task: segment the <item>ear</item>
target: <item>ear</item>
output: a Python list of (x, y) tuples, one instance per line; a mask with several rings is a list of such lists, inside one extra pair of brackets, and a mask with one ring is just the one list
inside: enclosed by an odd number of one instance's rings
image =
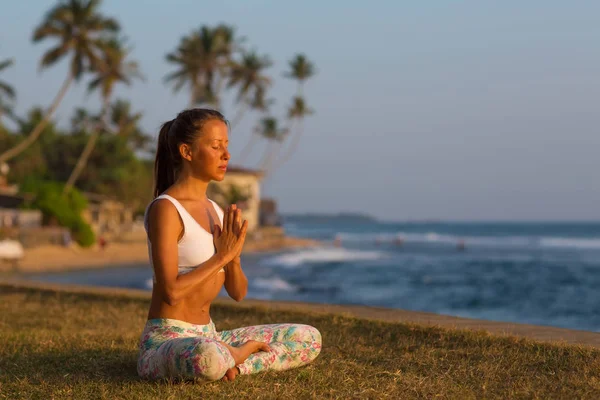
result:
[(179, 150), (180, 154), (183, 159), (190, 161), (192, 160), (192, 149), (190, 145), (183, 143), (181, 145), (180, 143)]

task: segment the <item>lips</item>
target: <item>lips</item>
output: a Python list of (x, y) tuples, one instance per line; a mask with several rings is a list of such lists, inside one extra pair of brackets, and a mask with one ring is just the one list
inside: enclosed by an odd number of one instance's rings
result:
[(228, 170), (227, 169), (227, 165), (222, 165), (218, 167), (220, 169), (224, 171)]

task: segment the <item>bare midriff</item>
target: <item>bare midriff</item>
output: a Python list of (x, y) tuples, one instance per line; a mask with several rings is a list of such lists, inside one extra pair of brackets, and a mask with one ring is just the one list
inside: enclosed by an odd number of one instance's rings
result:
[(198, 287), (196, 292), (179, 301), (176, 305), (170, 305), (165, 301), (155, 286), (152, 291), (152, 298), (150, 308), (148, 315), (148, 319), (154, 319), (163, 318), (179, 320), (194, 324), (204, 325), (210, 323), (210, 307), (212, 302), (218, 295), (225, 281), (225, 273), (216, 273), (204, 283)]

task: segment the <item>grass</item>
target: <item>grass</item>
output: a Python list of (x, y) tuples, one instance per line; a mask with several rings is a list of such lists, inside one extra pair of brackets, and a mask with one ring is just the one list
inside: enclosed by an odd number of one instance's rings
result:
[(285, 322), (305, 323), (317, 327), (324, 337), (322, 354), (309, 366), (289, 371), (238, 377), (234, 382), (180, 383), (141, 381), (136, 374), (137, 339), (145, 322), (148, 301), (124, 296), (57, 292), (50, 290), (0, 287), (0, 399), (167, 399), (214, 398), (291, 399), (320, 398), (442, 398), (462, 399), (481, 398), (600, 398), (600, 351), (589, 347), (540, 343), (525, 339), (492, 336), (484, 332), (463, 331), (366, 320), (334, 315), (280, 311), (274, 312), (266, 308), (245, 308), (224, 304), (214, 305), (211, 314), (219, 329), (266, 323)]

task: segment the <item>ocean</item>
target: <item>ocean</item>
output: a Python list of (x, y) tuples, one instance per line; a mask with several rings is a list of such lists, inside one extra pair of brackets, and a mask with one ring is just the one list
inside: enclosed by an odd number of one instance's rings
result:
[[(527, 323), (593, 331), (600, 331), (600, 223), (477, 223), (421, 222), (385, 223), (364, 217), (286, 217), (284, 227), (288, 235), (318, 239), (324, 242), (323, 247), (242, 256), (243, 267), (249, 279), (249, 298), (379, 306), (490, 320)], [(35, 275), (31, 279), (46, 281), (124, 287), (151, 290), (151, 268), (147, 265), (120, 268)]]

